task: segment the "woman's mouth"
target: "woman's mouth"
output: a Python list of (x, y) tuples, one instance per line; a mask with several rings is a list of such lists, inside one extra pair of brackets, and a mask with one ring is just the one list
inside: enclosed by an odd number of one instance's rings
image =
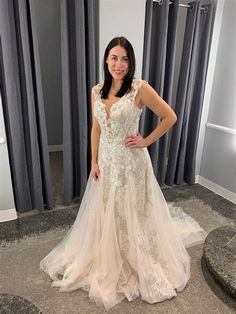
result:
[(118, 75), (124, 74), (122, 73), (125, 71), (122, 70), (114, 70), (114, 72)]

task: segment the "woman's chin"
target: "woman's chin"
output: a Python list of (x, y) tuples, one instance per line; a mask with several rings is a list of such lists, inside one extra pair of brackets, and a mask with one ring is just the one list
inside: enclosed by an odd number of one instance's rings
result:
[(123, 80), (125, 76), (125, 74), (120, 75), (114, 74), (112, 74), (112, 77), (117, 80)]

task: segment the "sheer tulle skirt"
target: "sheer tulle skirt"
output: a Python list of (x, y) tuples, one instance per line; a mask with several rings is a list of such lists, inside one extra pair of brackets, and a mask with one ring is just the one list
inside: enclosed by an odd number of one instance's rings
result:
[(77, 217), (73, 225), (65, 237), (40, 263), (40, 268), (48, 274), (53, 281), (52, 286), (60, 287), (60, 291), (71, 291), (80, 288), (89, 292), (89, 297), (98, 304), (104, 305), (107, 311), (126, 297), (130, 301), (140, 296), (144, 300), (150, 303), (158, 302), (174, 297), (177, 291), (183, 291), (190, 277), (190, 257), (185, 248), (203, 242), (206, 234), (197, 223), (180, 209), (173, 206), (168, 207), (161, 190), (155, 178), (151, 167), (147, 167), (145, 180), (140, 188), (141, 198), (139, 194), (137, 204), (137, 189), (135, 178), (129, 177), (127, 185), (122, 189), (112, 190), (107, 193), (106, 178), (102, 174), (96, 183), (90, 175)]

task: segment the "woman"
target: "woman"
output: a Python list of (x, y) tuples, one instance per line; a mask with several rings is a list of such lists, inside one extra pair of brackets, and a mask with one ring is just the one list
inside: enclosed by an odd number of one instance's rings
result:
[[(125, 37), (115, 37), (107, 46), (104, 56), (104, 70), (105, 76), (104, 83), (95, 85), (92, 90), (92, 101), (93, 123), (91, 135), (92, 151), (92, 159), (91, 172), (76, 220), (66, 236), (41, 262), (40, 266), (53, 280), (52, 286), (60, 287), (60, 291), (69, 291), (81, 288), (89, 292), (89, 297), (98, 304), (103, 304), (107, 310), (114, 306), (126, 297), (130, 301), (140, 296), (144, 300), (150, 303), (158, 302), (174, 297), (177, 291), (183, 291), (190, 277), (190, 258), (185, 246), (203, 242), (205, 234), (196, 222), (192, 220), (185, 215), (184, 220), (172, 219), (166, 202), (154, 175), (149, 155), (146, 147), (154, 142), (167, 132), (176, 121), (176, 115), (166, 102), (156, 93), (148, 83), (142, 80), (134, 79), (135, 65), (135, 56), (130, 42)], [(157, 127), (144, 139), (138, 132), (140, 116), (144, 105), (151, 109), (161, 120)], [(186, 229), (177, 229), (180, 225)], [(191, 242), (188, 241), (188, 235), (191, 236)], [(198, 236), (193, 241), (193, 235)]]

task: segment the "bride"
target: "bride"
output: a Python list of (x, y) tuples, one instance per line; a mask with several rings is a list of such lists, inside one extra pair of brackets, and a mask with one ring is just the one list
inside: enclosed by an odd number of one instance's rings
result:
[[(155, 91), (148, 83), (140, 79), (134, 79), (135, 67), (135, 58), (132, 46), (125, 37), (116, 37), (110, 41), (105, 51), (104, 58), (104, 82), (92, 87), (92, 101), (93, 123), (91, 135), (92, 151), (91, 171), (76, 220), (65, 237), (40, 263), (40, 268), (52, 278), (52, 286), (59, 287), (61, 292), (75, 290), (80, 288), (87, 291), (91, 300), (104, 306), (108, 310), (126, 298), (130, 301), (140, 296), (143, 300), (149, 303), (159, 302), (176, 296), (177, 292), (184, 289), (190, 277), (190, 257), (186, 248), (203, 242), (206, 235), (197, 222), (180, 210), (176, 211), (174, 207), (170, 208), (167, 204), (153, 172), (151, 161), (146, 147), (150, 145), (167, 132), (176, 121), (176, 116), (171, 108)], [(144, 105), (151, 109), (162, 120), (145, 139), (138, 133), (140, 117)]]

